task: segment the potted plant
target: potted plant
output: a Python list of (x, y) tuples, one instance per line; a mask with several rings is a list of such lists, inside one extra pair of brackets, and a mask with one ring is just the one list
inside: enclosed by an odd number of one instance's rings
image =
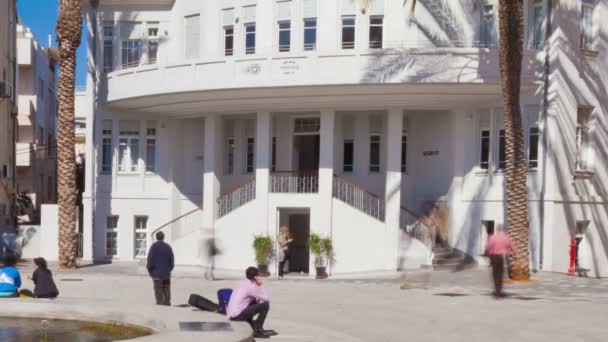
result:
[(260, 271), (260, 275), (265, 276), (271, 275), (268, 271), (268, 266), (273, 257), (274, 245), (272, 238), (270, 236), (260, 235), (254, 236), (253, 246), (255, 254), (255, 259), (257, 263), (258, 267)]
[(328, 265), (333, 263), (334, 259), (334, 255), (333, 242), (330, 237), (323, 238), (318, 235), (313, 233), (309, 237), (309, 246), (311, 254), (314, 256), (314, 260), (316, 271), (316, 279), (324, 279), (328, 277), (326, 270)]

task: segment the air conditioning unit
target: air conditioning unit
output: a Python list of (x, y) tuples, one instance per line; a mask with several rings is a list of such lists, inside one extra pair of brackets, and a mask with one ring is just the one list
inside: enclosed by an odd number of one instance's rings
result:
[(12, 97), (12, 95), (13, 87), (11, 83), (7, 81), (0, 81), (0, 98), (8, 98)]

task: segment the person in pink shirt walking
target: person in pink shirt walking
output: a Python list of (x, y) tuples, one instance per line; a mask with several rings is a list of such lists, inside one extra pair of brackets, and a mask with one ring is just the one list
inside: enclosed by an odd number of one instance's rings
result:
[(253, 266), (246, 269), (246, 279), (242, 280), (234, 290), (229, 301), (226, 313), (230, 320), (237, 321), (246, 321), (252, 326), (254, 338), (268, 338), (277, 334), (274, 330), (264, 330), (263, 328), (266, 317), (269, 311), (269, 296), (263, 287), (263, 283), (259, 275), (259, 270)]
[(494, 284), (494, 296), (497, 298), (504, 297), (504, 293), (502, 291), (503, 286), (504, 264), (504, 259), (505, 255), (511, 255), (513, 252), (513, 247), (511, 239), (508, 235), (500, 231), (499, 231), (492, 234), (488, 239), (485, 255), (489, 257), (491, 265)]

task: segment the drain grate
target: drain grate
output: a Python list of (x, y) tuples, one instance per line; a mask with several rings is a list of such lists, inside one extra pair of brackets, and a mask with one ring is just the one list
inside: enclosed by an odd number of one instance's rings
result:
[(519, 296), (515, 296), (510, 298), (514, 299), (527, 301), (538, 300), (542, 299), (543, 298), (535, 297)]
[(454, 297), (470, 296), (468, 294), (462, 293), (437, 293), (433, 295), (439, 296)]
[(179, 327), (181, 331), (198, 332), (205, 332), (226, 331), (233, 331), (232, 325), (228, 322), (179, 322)]
[(84, 280), (80, 278), (64, 278), (59, 280), (61, 281), (74, 282), (79, 282)]

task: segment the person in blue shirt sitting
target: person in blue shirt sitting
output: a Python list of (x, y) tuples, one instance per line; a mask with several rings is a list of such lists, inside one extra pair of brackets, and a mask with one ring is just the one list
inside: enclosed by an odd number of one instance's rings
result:
[(19, 297), (19, 289), (21, 286), (21, 279), (20, 274), (18, 270), (15, 266), (17, 263), (17, 257), (10, 253), (5, 256), (4, 267), (0, 267), (0, 297)]

